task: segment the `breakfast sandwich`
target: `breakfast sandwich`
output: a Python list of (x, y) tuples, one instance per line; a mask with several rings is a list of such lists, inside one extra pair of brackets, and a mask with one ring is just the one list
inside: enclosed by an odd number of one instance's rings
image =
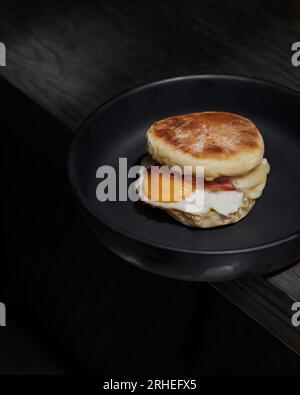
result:
[(179, 221), (188, 226), (205, 228), (214, 227), (237, 222), (248, 214), (262, 193), (265, 186), (270, 167), (267, 160), (264, 156), (264, 144), (262, 136), (256, 126), (250, 120), (235, 114), (223, 112), (201, 112), (171, 117), (155, 122), (147, 132), (147, 146), (148, 154), (142, 162), (140, 176), (137, 182), (137, 190), (140, 200), (152, 206), (163, 209)]

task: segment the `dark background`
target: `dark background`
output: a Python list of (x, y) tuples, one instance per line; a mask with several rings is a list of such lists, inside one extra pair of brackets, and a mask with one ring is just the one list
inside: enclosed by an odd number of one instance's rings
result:
[[(93, 1), (89, 2), (67, 1), (26, 2), (26, 6), (13, 1), (1, 4), (0, 41), (17, 43), (22, 34), (29, 42), (37, 36), (50, 42), (58, 31), (57, 47), (64, 47), (65, 59), (58, 59), (57, 66), (62, 72), (50, 67), (52, 60), (41, 65), (38, 53), (25, 53), (22, 45), (10, 58), (8, 49), (7, 81), (0, 80), (1, 104), (1, 130), (4, 141), (2, 170), (5, 183), (2, 208), (4, 241), (0, 278), (0, 300), (7, 306), (7, 327), (0, 329), (0, 373), (50, 374), (55, 373), (99, 373), (118, 374), (166, 373), (187, 374), (216, 373), (300, 373), (300, 361), (298, 357), (207, 284), (188, 283), (162, 278), (139, 270), (111, 254), (97, 241), (82, 219), (79, 208), (68, 186), (65, 163), (72, 134), (66, 127), (72, 127), (104, 99), (95, 83), (89, 91), (79, 88), (82, 80), (96, 78), (98, 73), (104, 73), (104, 89), (109, 96), (138, 83), (153, 79), (197, 72), (224, 72), (240, 73), (239, 65), (243, 57), (250, 53), (242, 73), (265, 77), (267, 67), (271, 77), (294, 88), (300, 88), (299, 72), (292, 68), (290, 73), (286, 71), (291, 57), (292, 31), (298, 31), (300, 10), (296, 1), (240, 1), (156, 1)], [(101, 41), (104, 54), (98, 54), (92, 63), (84, 57), (84, 47), (94, 52), (97, 40)], [(42, 98), (35, 104), (12, 85), (30, 93), (33, 100), (43, 88)], [(61, 38), (68, 29), (71, 38), (76, 33), (76, 45)], [(47, 92), (55, 80), (58, 87), (51, 98)], [(136, 78), (131, 80), (132, 66)], [(70, 102), (73, 97), (77, 99), (75, 105)], [(65, 126), (52, 116), (62, 119)], [(46, 107), (52, 115), (38, 106)]]

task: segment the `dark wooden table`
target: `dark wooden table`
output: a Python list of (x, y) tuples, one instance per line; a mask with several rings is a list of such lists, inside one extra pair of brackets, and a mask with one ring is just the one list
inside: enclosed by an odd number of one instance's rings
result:
[[(277, 1), (272, 0), (256, 1), (174, 1), (102, 0), (86, 2), (73, 0), (57, 2), (48, 0), (43, 2), (29, 2), (3, 1), (0, 8), (0, 40), (7, 46), (7, 66), (0, 68), (0, 75), (42, 106), (54, 117), (64, 124), (66, 132), (64, 136), (54, 129), (50, 131), (42, 124), (33, 137), (51, 156), (57, 147), (56, 160), (61, 158), (58, 153), (65, 149), (69, 137), (74, 134), (79, 123), (102, 102), (121, 91), (142, 83), (163, 78), (188, 74), (217, 73), (239, 74), (268, 79), (300, 91), (300, 69), (291, 65), (291, 44), (300, 40), (300, 3), (296, 0)], [(291, 325), (291, 308), (293, 301), (300, 301), (300, 263), (268, 278), (256, 278), (223, 284), (212, 285), (296, 352), (300, 354), (300, 329)]]

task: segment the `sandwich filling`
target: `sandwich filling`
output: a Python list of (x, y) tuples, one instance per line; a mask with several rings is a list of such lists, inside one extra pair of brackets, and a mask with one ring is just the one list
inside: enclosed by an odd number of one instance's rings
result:
[(257, 199), (261, 194), (266, 183), (267, 174), (269, 173), (270, 167), (265, 157), (259, 165), (245, 174), (231, 177), (220, 177), (211, 181), (203, 180), (198, 180), (193, 176), (183, 178), (182, 174), (170, 173), (156, 170), (160, 168), (158, 164), (152, 165), (146, 171), (145, 167), (141, 167), (140, 172), (140, 176), (136, 182), (136, 188), (140, 199), (152, 206), (167, 209), (175, 209), (187, 213), (199, 215), (207, 213), (212, 209), (221, 214), (227, 216), (237, 211), (243, 205), (245, 197), (252, 199)]

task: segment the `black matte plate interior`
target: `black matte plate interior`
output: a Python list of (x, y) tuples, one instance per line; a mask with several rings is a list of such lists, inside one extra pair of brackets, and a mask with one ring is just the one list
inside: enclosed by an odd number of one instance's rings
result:
[[(267, 248), (274, 244), (278, 244), (299, 236), (300, 222), (300, 95), (292, 90), (264, 81), (243, 77), (215, 75), (202, 75), (170, 79), (141, 86), (116, 97), (99, 108), (83, 123), (73, 145), (70, 161), (70, 169), (71, 183), (83, 205), (93, 217), (120, 233), (149, 245), (183, 251), (200, 251), (208, 253), (226, 253), (238, 250), (242, 252)], [(251, 119), (259, 127), (265, 142), (265, 154), (272, 168), (264, 193), (248, 216), (237, 224), (206, 230), (185, 227), (161, 210), (149, 207), (141, 203), (125, 202), (113, 202), (99, 203), (96, 198), (95, 190), (99, 181), (95, 176), (97, 167), (104, 164), (117, 166), (119, 157), (127, 157), (129, 166), (137, 163), (145, 153), (145, 134), (152, 122), (170, 116), (197, 111), (226, 111), (236, 113)], [(282, 265), (286, 264), (283, 258)]]

